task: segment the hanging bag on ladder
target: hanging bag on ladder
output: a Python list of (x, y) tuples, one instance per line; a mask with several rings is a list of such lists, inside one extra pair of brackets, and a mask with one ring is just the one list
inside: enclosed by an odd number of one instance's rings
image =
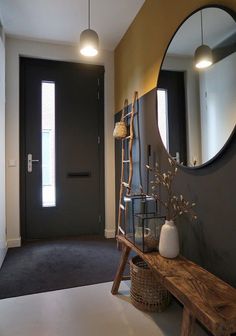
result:
[(121, 120), (118, 122), (116, 122), (115, 127), (113, 133), (113, 137), (117, 139), (122, 139), (126, 137), (127, 135), (127, 128), (126, 124), (124, 120), (125, 109), (127, 108), (127, 100), (125, 100), (124, 105), (122, 112)]

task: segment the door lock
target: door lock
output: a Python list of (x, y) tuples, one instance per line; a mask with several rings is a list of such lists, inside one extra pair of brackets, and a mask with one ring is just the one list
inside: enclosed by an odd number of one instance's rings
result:
[(39, 160), (35, 159), (34, 160), (31, 153), (29, 153), (27, 157), (27, 167), (28, 173), (31, 173), (32, 172), (33, 164), (34, 163), (39, 163)]

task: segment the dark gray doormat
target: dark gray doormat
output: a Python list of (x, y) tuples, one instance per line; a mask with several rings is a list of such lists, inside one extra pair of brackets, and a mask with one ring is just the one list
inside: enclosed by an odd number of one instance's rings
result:
[(117, 250), (115, 239), (107, 239), (99, 237), (83, 237), (83, 238), (52, 241), (44, 241), (28, 243), (22, 247), (18, 248), (9, 249), (7, 255), (0, 271), (0, 299), (31, 294), (93, 284), (111, 281), (113, 280), (117, 269), (121, 252)]

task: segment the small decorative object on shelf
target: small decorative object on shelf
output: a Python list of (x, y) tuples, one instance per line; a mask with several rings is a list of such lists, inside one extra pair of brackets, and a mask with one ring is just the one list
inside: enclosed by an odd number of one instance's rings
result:
[(135, 227), (134, 242), (136, 246), (144, 252), (146, 252), (157, 251), (159, 243), (161, 228), (165, 221), (165, 217), (163, 216), (159, 216), (155, 213), (142, 213), (138, 214), (135, 214), (135, 219), (136, 219), (135, 223)]
[(166, 219), (165, 223), (162, 228), (160, 237), (159, 246), (159, 251), (161, 255), (167, 258), (174, 258), (178, 256), (179, 254), (179, 240), (178, 231), (176, 225), (175, 225), (173, 220), (168, 221)]
[[(153, 182), (151, 180), (152, 190), (152, 196), (163, 206), (166, 211), (166, 221), (161, 229), (159, 245), (159, 251), (162, 256), (168, 258), (174, 258), (178, 256), (179, 252), (179, 239), (177, 227), (175, 225), (174, 221), (180, 216), (184, 214), (189, 214), (192, 219), (198, 219), (193, 209), (195, 204), (184, 199), (183, 194), (174, 194), (173, 189), (173, 182), (178, 170), (176, 162), (168, 158), (170, 169), (166, 172), (162, 172), (157, 163), (154, 169), (149, 166), (146, 166), (148, 170), (152, 172), (154, 176)], [(165, 189), (164, 198), (160, 197), (160, 187), (163, 187)]]
[(134, 195), (129, 197), (125, 197), (124, 201), (128, 203), (127, 209), (126, 224), (126, 238), (130, 240), (133, 244), (143, 252), (149, 252), (158, 250), (159, 240), (161, 228), (165, 221), (165, 216), (158, 215), (157, 208), (157, 200), (153, 197), (143, 194), (141, 195)]

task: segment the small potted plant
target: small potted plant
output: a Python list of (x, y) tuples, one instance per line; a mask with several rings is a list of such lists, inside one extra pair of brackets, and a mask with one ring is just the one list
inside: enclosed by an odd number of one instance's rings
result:
[[(184, 214), (188, 214), (192, 219), (198, 219), (193, 209), (195, 204), (185, 199), (182, 194), (175, 194), (173, 190), (173, 185), (175, 177), (178, 171), (178, 169), (175, 161), (174, 161), (169, 158), (168, 160), (171, 169), (166, 172), (162, 172), (157, 163), (153, 169), (149, 166), (146, 166), (148, 170), (153, 173), (153, 179), (151, 182), (152, 196), (164, 207), (166, 214), (166, 219), (165, 223), (162, 227), (160, 235), (159, 249), (159, 253), (163, 256), (167, 258), (174, 258), (178, 256), (179, 252), (179, 241), (178, 232), (177, 228), (175, 224), (175, 220), (180, 216)], [(165, 196), (163, 200), (160, 195), (160, 189), (161, 187), (165, 189)]]

